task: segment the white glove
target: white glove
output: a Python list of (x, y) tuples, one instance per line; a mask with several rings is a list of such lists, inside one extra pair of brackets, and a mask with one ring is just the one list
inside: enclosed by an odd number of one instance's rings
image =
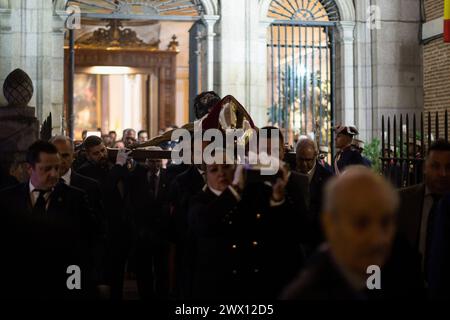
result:
[(131, 150), (126, 150), (128, 149), (121, 148), (120, 150), (119, 148), (116, 159), (116, 164), (122, 166), (123, 166), (127, 163), (128, 157), (131, 152)]

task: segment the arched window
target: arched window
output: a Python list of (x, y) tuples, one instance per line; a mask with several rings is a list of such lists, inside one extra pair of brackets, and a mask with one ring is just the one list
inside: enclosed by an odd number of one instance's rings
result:
[(76, 5), (80, 7), (82, 13), (90, 14), (89, 13), (112, 15), (110, 14), (133, 15), (162, 16), (180, 15), (195, 16), (203, 14), (203, 7), (200, 0), (70, 0), (67, 5)]
[(270, 5), (269, 12), (269, 17), (282, 20), (320, 21), (339, 21), (339, 11), (334, 0), (273, 0)]
[(334, 33), (335, 25), (339, 18), (339, 11), (334, 0), (273, 0), (269, 8), (268, 17), (274, 19), (268, 31), (268, 79), (270, 107), (268, 113), (270, 123), (283, 129), (287, 139), (292, 143), (296, 141), (299, 135), (309, 135), (314, 137), (319, 145), (326, 146), (332, 146), (331, 131), (333, 116), (334, 97), (333, 93), (334, 81)]

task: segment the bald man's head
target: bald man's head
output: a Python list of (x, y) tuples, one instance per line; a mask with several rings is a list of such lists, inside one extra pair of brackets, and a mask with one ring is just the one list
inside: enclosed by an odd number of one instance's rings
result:
[(296, 148), (296, 162), (297, 170), (303, 174), (307, 174), (314, 168), (318, 154), (318, 150), (317, 145), (314, 140), (313, 140), (308, 137), (302, 137), (299, 141)]
[(398, 196), (391, 184), (382, 177), (374, 173), (370, 169), (360, 166), (350, 167), (340, 176), (331, 180), (326, 189), (323, 217), (324, 230), (332, 251), (337, 261), (353, 272), (361, 274), (365, 274), (367, 267), (371, 265), (377, 265), (381, 267), (385, 262), (390, 252), (396, 229), (396, 212), (398, 205)]

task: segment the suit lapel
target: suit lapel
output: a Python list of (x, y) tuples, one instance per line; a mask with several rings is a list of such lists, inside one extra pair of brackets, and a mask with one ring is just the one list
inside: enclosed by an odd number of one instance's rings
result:
[(48, 215), (50, 216), (55, 210), (58, 211), (59, 205), (60, 207), (63, 202), (63, 190), (66, 186), (64, 183), (60, 182), (55, 187), (53, 191), (50, 196), (49, 201), (47, 212)]
[(197, 188), (197, 189), (201, 189), (205, 183), (203, 177), (198, 170), (197, 167), (193, 166), (192, 165), (191, 172), (191, 178), (192, 178), (194, 183)]
[(417, 189), (417, 192), (414, 197), (415, 201), (414, 200), (415, 203), (414, 210), (411, 211), (415, 213), (414, 218), (414, 222), (413, 226), (415, 226), (414, 234), (414, 244), (418, 245), (419, 239), (421, 220), (422, 222), (422, 216), (423, 208), (425, 193), (425, 186), (424, 184), (420, 184)]
[(25, 183), (24, 183), (22, 188), (22, 192), (24, 196), (23, 199), (27, 199), (27, 201), (25, 203), (21, 201), (20, 202), (20, 203), (25, 205), (25, 209), (31, 213), (33, 209), (30, 193), (29, 184), (29, 182)]
[(405, 202), (404, 206), (401, 211), (402, 215), (401, 219), (402, 219), (403, 232), (404, 232), (408, 240), (413, 247), (417, 248), (419, 236), (421, 220), (422, 219), (423, 203), (425, 191), (425, 185), (423, 184), (418, 185), (402, 198), (402, 202)]

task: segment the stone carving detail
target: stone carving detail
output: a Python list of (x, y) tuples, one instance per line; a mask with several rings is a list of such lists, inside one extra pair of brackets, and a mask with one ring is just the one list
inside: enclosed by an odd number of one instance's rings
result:
[(135, 49), (158, 50), (160, 39), (152, 43), (146, 43), (138, 37), (135, 31), (130, 28), (124, 28), (120, 20), (112, 19), (105, 28), (99, 28), (93, 32), (92, 36), (85, 39), (79, 39), (76, 44), (76, 47), (83, 48), (91, 48), (100, 49), (104, 48), (111, 49), (120, 49), (124, 48), (129, 49)]
[(168, 50), (171, 51), (180, 52), (179, 47), (179, 41), (178, 43), (176, 35), (173, 35), (172, 37), (172, 41), (170, 42), (168, 46)]
[(4, 82), (3, 88), (3, 92), (5, 97), (8, 102), (8, 106), (18, 107), (19, 106), (27, 106), (33, 95), (34, 90), (32, 81), (28, 75), (24, 71), (20, 69), (14, 69), (7, 77)]

